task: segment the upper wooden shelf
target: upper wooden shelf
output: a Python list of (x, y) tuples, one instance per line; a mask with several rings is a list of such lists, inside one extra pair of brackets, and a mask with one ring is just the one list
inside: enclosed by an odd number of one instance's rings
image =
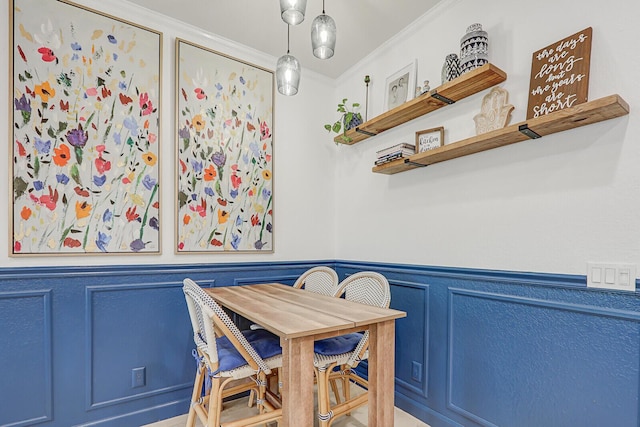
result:
[(373, 167), (373, 172), (387, 174), (393, 174), (468, 155), (539, 137), (622, 116), (629, 114), (629, 106), (619, 95), (615, 94), (558, 111), (473, 137), (451, 143), (435, 149), (413, 155), (405, 159), (401, 159)]
[(505, 72), (491, 64), (486, 64), (463, 75), (378, 116), (353, 129), (347, 130), (346, 135), (352, 139), (347, 143), (343, 142), (342, 134), (335, 137), (334, 142), (352, 145), (421, 116), (445, 106), (450, 105), (451, 101), (455, 102), (505, 81), (507, 76)]

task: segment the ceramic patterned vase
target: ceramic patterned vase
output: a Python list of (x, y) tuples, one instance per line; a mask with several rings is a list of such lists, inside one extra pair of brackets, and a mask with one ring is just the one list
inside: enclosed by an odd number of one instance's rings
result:
[(362, 124), (364, 122), (360, 113), (354, 113), (349, 123), (346, 122), (346, 114), (343, 120), (345, 131), (356, 127)]
[(443, 84), (456, 78), (461, 74), (460, 69), (459, 57), (455, 54), (450, 54), (446, 56), (444, 64), (443, 64), (441, 76)]
[(467, 29), (467, 33), (461, 38), (460, 47), (461, 45), (460, 58), (460, 68), (461, 74), (465, 73), (488, 63), (488, 36), (487, 32), (482, 30), (482, 25), (477, 23), (470, 25)]

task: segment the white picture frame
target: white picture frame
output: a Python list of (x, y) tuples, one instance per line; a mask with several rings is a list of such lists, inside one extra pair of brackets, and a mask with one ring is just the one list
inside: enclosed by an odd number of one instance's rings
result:
[(417, 59), (387, 77), (385, 86), (384, 109), (385, 111), (389, 111), (410, 100), (413, 99), (415, 93), (417, 69)]
[(201, 253), (273, 253), (274, 237), (274, 162), (273, 120), (274, 116), (274, 72), (183, 39), (176, 37), (176, 93), (176, 180), (176, 254)]
[(69, 1), (12, 0), (10, 4), (11, 22), (11, 97), (10, 156), (10, 221), (9, 256), (143, 255), (161, 253), (161, 198), (163, 175), (160, 170), (163, 155), (161, 130), (163, 97), (163, 33)]

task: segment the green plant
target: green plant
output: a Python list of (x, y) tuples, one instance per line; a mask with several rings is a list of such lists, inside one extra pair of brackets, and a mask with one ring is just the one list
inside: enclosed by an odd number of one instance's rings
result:
[(338, 119), (332, 124), (325, 124), (324, 127), (327, 131), (338, 134), (342, 131), (341, 139), (343, 143), (348, 143), (352, 141), (352, 138), (345, 135), (347, 130), (359, 125), (363, 122), (361, 114), (356, 111), (360, 108), (360, 103), (353, 103), (349, 106), (347, 102), (347, 97), (338, 104), (337, 112), (341, 113)]

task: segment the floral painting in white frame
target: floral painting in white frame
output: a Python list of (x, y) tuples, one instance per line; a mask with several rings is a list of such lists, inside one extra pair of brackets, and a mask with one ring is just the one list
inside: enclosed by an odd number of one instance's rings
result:
[(274, 72), (181, 39), (176, 39), (176, 142), (177, 150), (176, 253), (208, 252), (212, 253), (273, 252), (273, 162)]
[(159, 140), (162, 33), (67, 1), (12, 0), (12, 97), (11, 162), (12, 186), (10, 255), (160, 253)]

